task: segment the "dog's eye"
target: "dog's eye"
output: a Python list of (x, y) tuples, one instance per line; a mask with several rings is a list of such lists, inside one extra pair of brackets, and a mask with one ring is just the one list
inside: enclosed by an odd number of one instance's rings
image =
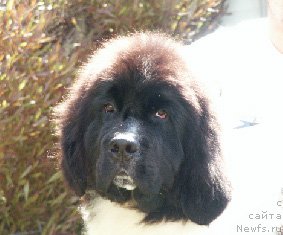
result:
[(115, 112), (115, 109), (113, 105), (109, 103), (107, 104), (105, 104), (104, 107), (104, 112), (107, 113), (111, 113)]
[(155, 116), (161, 119), (166, 119), (168, 115), (166, 111), (162, 109), (158, 110), (155, 114)]

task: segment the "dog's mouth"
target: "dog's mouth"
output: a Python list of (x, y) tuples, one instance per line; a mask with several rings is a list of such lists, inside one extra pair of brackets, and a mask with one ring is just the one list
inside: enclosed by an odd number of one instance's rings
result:
[(118, 173), (113, 180), (113, 182), (117, 187), (126, 189), (127, 190), (134, 190), (136, 187), (136, 183), (135, 185), (134, 181), (131, 176), (130, 177), (126, 171), (122, 171)]

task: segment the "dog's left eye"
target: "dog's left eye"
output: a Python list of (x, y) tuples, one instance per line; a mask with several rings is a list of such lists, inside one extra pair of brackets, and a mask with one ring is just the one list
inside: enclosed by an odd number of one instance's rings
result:
[(163, 109), (158, 110), (155, 114), (155, 116), (161, 119), (166, 119), (168, 115), (166, 111)]
[(105, 104), (104, 107), (104, 112), (107, 113), (111, 113), (115, 112), (115, 109), (113, 105), (109, 103), (107, 104)]

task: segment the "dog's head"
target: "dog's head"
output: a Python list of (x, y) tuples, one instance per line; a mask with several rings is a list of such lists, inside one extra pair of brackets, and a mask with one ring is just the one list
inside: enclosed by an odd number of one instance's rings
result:
[(229, 200), (229, 192), (221, 170), (222, 159), (218, 133), (218, 127), (214, 116), (209, 109), (209, 102), (188, 71), (187, 66), (182, 56), (182, 46), (172, 40), (157, 34), (146, 34), (141, 33), (116, 39), (109, 42), (93, 56), (83, 68), (78, 79), (73, 86), (68, 97), (57, 109), (62, 151), (62, 164), (64, 175), (70, 186), (79, 196), (83, 196), (86, 190), (94, 190), (102, 196), (118, 203), (134, 201), (136, 208), (146, 213), (145, 221), (159, 221), (165, 218), (170, 220), (189, 219), (200, 224), (208, 224), (223, 211)]

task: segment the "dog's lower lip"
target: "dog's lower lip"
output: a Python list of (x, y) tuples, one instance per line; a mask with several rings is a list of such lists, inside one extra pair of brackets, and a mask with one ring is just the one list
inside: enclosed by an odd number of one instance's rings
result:
[(133, 190), (137, 187), (136, 186), (133, 180), (125, 171), (121, 171), (120, 173), (116, 175), (113, 181), (114, 184), (119, 187), (122, 188), (129, 190)]

